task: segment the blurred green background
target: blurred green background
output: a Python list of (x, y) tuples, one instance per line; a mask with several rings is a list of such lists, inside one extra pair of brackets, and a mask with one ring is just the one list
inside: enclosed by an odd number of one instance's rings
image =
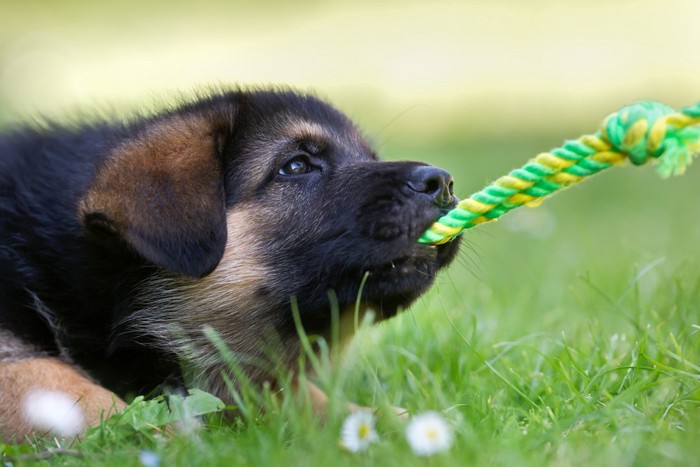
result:
[[(71, 115), (81, 108), (127, 109), (153, 105), (168, 96), (210, 84), (286, 84), (313, 91), (335, 103), (357, 121), (384, 157), (427, 160), (454, 173), (457, 193), (463, 198), (537, 153), (594, 130), (606, 114), (638, 99), (658, 99), (677, 107), (692, 103), (700, 97), (700, 61), (698, 57), (700, 5), (696, 0), (604, 0), (570, 1), (543, 0), (423, 1), (196, 1), (2, 1), (0, 16), (0, 125), (37, 114)], [(457, 307), (469, 306), (475, 290), (523, 303), (518, 294), (530, 294), (536, 309), (560, 304), (568, 283), (579, 283), (581, 269), (587, 274), (606, 269), (624, 285), (638, 270), (662, 260), (670, 272), (688, 262), (697, 267), (700, 209), (696, 203), (700, 169), (692, 166), (686, 176), (667, 181), (659, 180), (651, 169), (615, 169), (534, 209), (521, 209), (495, 224), (468, 232), (462, 259), (443, 283), (453, 289)], [(513, 284), (523, 283), (523, 290), (513, 290)]]
[(448, 130), (480, 135), (538, 131), (583, 121), (593, 125), (603, 112), (640, 98), (654, 98), (679, 106), (695, 98), (700, 80), (700, 63), (697, 59), (699, 3), (693, 0), (604, 0), (570, 1), (544, 0), (417, 1), (381, 0), (211, 1), (101, 1), (1, 0), (0, 5), (0, 104), (6, 113), (53, 112), (81, 104), (135, 102), (209, 83), (288, 84), (317, 91), (360, 120), (370, 133), (382, 132), (382, 140), (391, 137), (420, 141)]
[[(455, 175), (457, 195), (465, 197), (540, 152), (596, 129), (604, 116), (637, 99), (656, 99), (678, 108), (700, 99), (700, 3), (696, 0), (646, 0), (316, 1), (70, 1), (0, 0), (0, 128), (39, 113), (60, 118), (102, 108), (110, 111), (150, 107), (172, 95), (211, 84), (285, 84), (319, 93), (356, 120), (384, 158), (424, 160), (448, 169)], [(700, 271), (700, 161), (684, 176), (662, 181), (651, 168), (614, 168), (549, 200), (537, 209), (518, 209), (498, 222), (467, 231), (460, 257), (411, 311), (358, 335), (355, 344), (369, 364), (356, 366), (350, 399), (369, 405), (386, 395), (396, 405), (410, 408), (455, 409), (466, 418), (458, 424), (461, 448), (439, 465), (460, 465), (474, 458), (477, 465), (561, 465), (692, 465), (698, 451), (697, 419)], [(213, 453), (226, 449), (254, 459), (287, 458), (291, 452), (317, 466), (340, 461), (331, 430), (320, 444), (313, 428), (306, 442), (265, 444), (286, 434), (274, 427), (223, 439)], [(628, 376), (606, 387), (608, 368), (629, 372), (645, 346), (667, 358), (660, 381), (679, 381), (677, 389), (655, 392), (657, 372), (644, 373), (629, 391), (622, 391)], [(536, 411), (503, 384), (502, 374), (542, 404)], [(386, 463), (404, 462), (407, 455), (398, 443), (393, 450), (385, 445)], [(502, 373), (488, 372), (472, 345)], [(521, 433), (525, 413), (533, 422), (530, 438)], [(580, 372), (586, 381), (578, 387), (567, 378)], [(377, 369), (376, 384), (365, 384), (372, 367)], [(421, 378), (403, 380), (410, 368)], [(194, 465), (185, 450), (182, 465)], [(469, 336), (468, 349), (457, 333)]]

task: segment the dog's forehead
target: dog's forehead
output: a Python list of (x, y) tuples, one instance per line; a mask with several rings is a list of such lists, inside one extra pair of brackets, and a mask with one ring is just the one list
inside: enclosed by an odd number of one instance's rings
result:
[(301, 118), (290, 117), (283, 123), (281, 132), (285, 139), (292, 141), (305, 141), (313, 143), (321, 147), (331, 147), (334, 149), (342, 151), (347, 158), (352, 159), (363, 159), (373, 155), (371, 148), (366, 140), (352, 123), (348, 122), (342, 125), (317, 121)]
[(344, 113), (316, 96), (291, 92), (263, 92), (251, 93), (244, 102), (244, 125), (247, 130), (244, 134), (249, 138), (248, 144), (255, 146), (267, 145), (268, 151), (297, 142), (312, 142), (321, 149), (328, 149), (327, 155), (341, 155), (344, 161), (374, 159), (373, 151), (352, 120)]

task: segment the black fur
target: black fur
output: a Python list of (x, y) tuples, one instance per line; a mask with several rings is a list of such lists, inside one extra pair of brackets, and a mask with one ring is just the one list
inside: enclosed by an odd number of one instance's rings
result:
[[(179, 355), (153, 343), (153, 338), (129, 327), (130, 318), (149, 300), (148, 280), (159, 275), (206, 277), (221, 259), (228, 236), (221, 216), (210, 226), (204, 220), (215, 207), (201, 213), (182, 208), (182, 196), (201, 196), (192, 186), (184, 193), (167, 178), (144, 185), (159, 196), (143, 204), (144, 217), (159, 228), (144, 227), (145, 233), (132, 234), (143, 222), (124, 230), (110, 213), (80, 208), (98, 176), (119, 148), (133, 141), (150, 140), (149, 131), (159, 125), (167, 127), (173, 118), (218, 120), (209, 136), (213, 140), (215, 184), (221, 187), (221, 215), (245, 205), (255, 221), (257, 240), (265, 245), (258, 263), (271, 273), (253, 291), (266, 311), (264, 324), (286, 338), (295, 334), (289, 298), (296, 297), (305, 327), (310, 332), (326, 333), (329, 326), (329, 290), (333, 290), (341, 311), (355, 303), (364, 274), (370, 272), (361, 299), (385, 318), (411, 303), (430, 286), (438, 270), (452, 260), (458, 247), (457, 241), (436, 248), (416, 243), (419, 236), (439, 215), (454, 205), (449, 175), (436, 168), (413, 162), (380, 162), (347, 117), (320, 100), (288, 91), (219, 92), (150, 117), (137, 118), (127, 124), (113, 121), (70, 126), (48, 124), (18, 128), (0, 136), (0, 327), (45, 351), (80, 366), (106, 387), (120, 394), (147, 392), (170, 379), (180, 379)], [(318, 126), (326, 136), (288, 137), (286, 132), (301, 122)], [(293, 175), (288, 169), (307, 163), (308, 172)], [(218, 201), (206, 197), (207, 206), (218, 206)]]

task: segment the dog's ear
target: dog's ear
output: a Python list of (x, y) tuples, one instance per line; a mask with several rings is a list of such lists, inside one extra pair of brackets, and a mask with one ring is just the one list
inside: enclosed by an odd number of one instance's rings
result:
[(174, 115), (147, 124), (134, 136), (119, 144), (97, 170), (92, 184), (78, 204), (79, 217), (91, 233), (115, 235), (128, 244), (130, 248), (152, 263), (167, 270), (198, 278), (210, 273), (218, 264), (223, 254), (227, 238), (224, 183), (221, 151), (230, 127), (230, 119), (208, 115)]

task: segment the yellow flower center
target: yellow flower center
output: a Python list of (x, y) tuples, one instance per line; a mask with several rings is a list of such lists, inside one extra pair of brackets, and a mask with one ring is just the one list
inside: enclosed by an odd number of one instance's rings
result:
[(366, 424), (361, 424), (359, 428), (358, 433), (360, 439), (364, 439), (369, 436), (370, 431), (370, 427)]

